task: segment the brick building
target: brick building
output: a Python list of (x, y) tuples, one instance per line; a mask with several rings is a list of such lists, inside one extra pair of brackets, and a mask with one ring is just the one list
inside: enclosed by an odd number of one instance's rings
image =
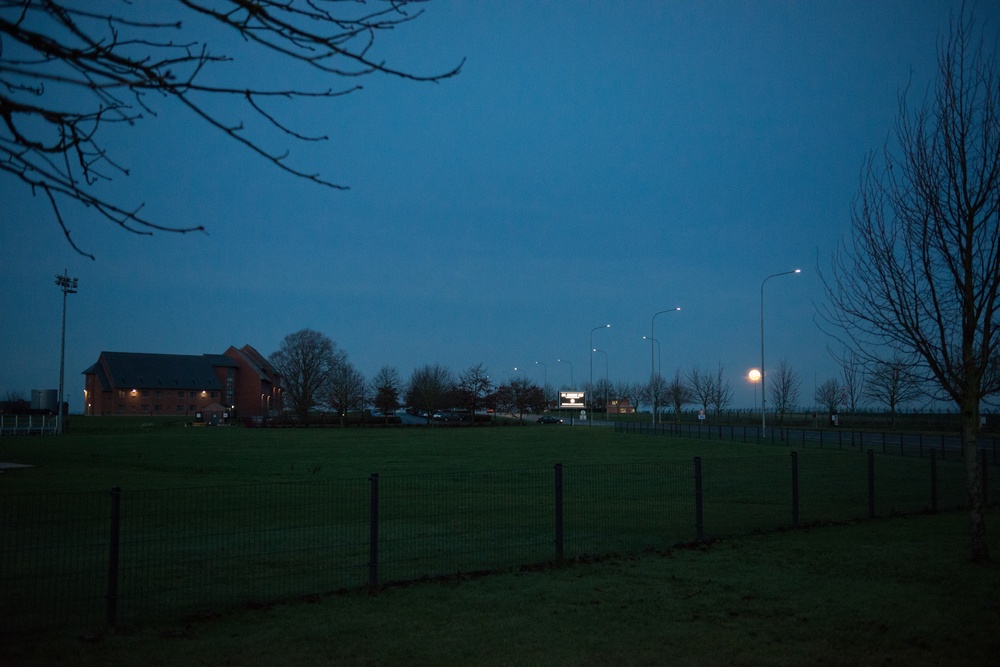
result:
[(222, 354), (186, 355), (117, 352), (102, 352), (96, 362), (84, 372), (85, 378), (84, 414), (96, 416), (185, 416), (206, 421), (214, 421), (227, 417), (249, 418), (273, 415), (282, 409), (281, 377), (262, 355), (249, 345), (240, 348), (230, 347)]

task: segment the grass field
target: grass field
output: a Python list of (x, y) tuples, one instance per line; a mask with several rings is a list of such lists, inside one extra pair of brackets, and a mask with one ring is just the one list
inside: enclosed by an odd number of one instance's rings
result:
[[(789, 450), (779, 447), (621, 435), (600, 428), (540, 427), (476, 429), (267, 430), (134, 427), (134, 422), (102, 431), (77, 430), (61, 438), (7, 438), (0, 442), (0, 460), (35, 465), (0, 475), (2, 584), (0, 599), (10, 601), (19, 583), (85, 582), (80, 568), (98, 573), (91, 584), (79, 583), (99, 607), (107, 568), (101, 550), (106, 539), (107, 492), (113, 485), (123, 487), (123, 604), (126, 634), (93, 648), (95, 662), (104, 650), (125, 651), (151, 627), (168, 622), (194, 601), (200, 615), (248, 624), (273, 612), (234, 621), (227, 610), (364, 584), (367, 573), (369, 474), (380, 474), (381, 582), (488, 569), (512, 572), (522, 564), (552, 561), (552, 464), (564, 464), (567, 556), (572, 560), (616, 553), (615, 559), (595, 566), (604, 578), (650, 567), (651, 582), (663, 576), (664, 561), (726, 553), (730, 570), (743, 558), (729, 546), (637, 559), (627, 556), (651, 546), (667, 553), (671, 545), (694, 540), (693, 457), (703, 458), (705, 536), (713, 538), (789, 526)], [(867, 459), (857, 452), (799, 451), (802, 523), (854, 520), (867, 515)], [(878, 457), (876, 506), (880, 516), (921, 511), (928, 505), (928, 461)], [(772, 535), (788, 551), (771, 565), (751, 567), (744, 583), (765, 586), (783, 578), (781, 563), (813, 573), (812, 587), (822, 587), (836, 528)], [(379, 604), (362, 611), (368, 596), (351, 592), (324, 600), (323, 608), (348, 624), (359, 614), (377, 623)], [(53, 533), (42, 535), (45, 524), (65, 533), (70, 524), (71, 571), (58, 578), (57, 564), (33, 557), (52, 550)], [(938, 463), (939, 503), (942, 508), (961, 504), (961, 466)], [(569, 576), (573, 568), (498, 576), (561, 586), (596, 574), (589, 567)], [(336, 659), (352, 663), (395, 663), (392, 651), (423, 638), (399, 638), (387, 654), (362, 645)], [(907, 536), (906, 548), (941, 546), (926, 526)], [(437, 661), (430, 645), (413, 651), (417, 662), (463, 663), (458, 653)], [(961, 565), (965, 543), (959, 538), (940, 558)], [(44, 609), (60, 600), (37, 594), (18, 597)], [(418, 587), (382, 591), (374, 600), (411, 595)], [(264, 664), (220, 655), (203, 663)], [(657, 662), (648, 647), (625, 663)], [(905, 556), (868, 549), (859, 579), (871, 558)], [(447, 599), (452, 587), (432, 583), (430, 595)], [(585, 663), (583, 654), (571, 652), (556, 662)], [(811, 536), (826, 543), (814, 554), (804, 541)], [(995, 571), (983, 567), (985, 585), (996, 587)], [(530, 653), (514, 653), (513, 663), (534, 663)], [(951, 516), (949, 529), (961, 536), (962, 521)], [(196, 625), (199, 633), (211, 634), (215, 622)], [(447, 624), (465, 622), (445, 610)], [(904, 520), (909, 527), (937, 517)], [(64, 625), (62, 632), (81, 632), (80, 625)], [(492, 587), (489, 579), (475, 579), (475, 586)], [(668, 603), (654, 598), (653, 613)], [(896, 525), (879, 520), (864, 527)], [(780, 592), (760, 593), (766, 601)], [(557, 623), (549, 632), (564, 634)]]

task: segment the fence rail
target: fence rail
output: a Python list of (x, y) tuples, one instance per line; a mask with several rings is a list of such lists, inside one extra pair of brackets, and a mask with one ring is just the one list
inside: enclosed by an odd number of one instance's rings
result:
[[(600, 465), (371, 477), (318, 483), (283, 483), (150, 491), (114, 489), (100, 493), (4, 496), (0, 515), (0, 634), (53, 628), (98, 629), (339, 590), (462, 573), (501, 570), (567, 558), (668, 548), (677, 544), (803, 525), (963, 507), (964, 467), (956, 460), (943, 460), (931, 449), (925, 459), (877, 455), (858, 456), (806, 450), (776, 453), (702, 456), (689, 461)], [(1000, 498), (999, 475), (988, 477), (982, 468), (989, 500)]]
[[(866, 451), (870, 449), (886, 454), (897, 454), (907, 456), (927, 457), (933, 449), (941, 459), (957, 459), (961, 457), (962, 445), (960, 435), (909, 433), (904, 432), (842, 429), (816, 429), (774, 426), (762, 431), (761, 426), (696, 423), (672, 423), (626, 422), (614, 422), (614, 432), (762, 444), (781, 445), (808, 448)], [(998, 438), (991, 436), (979, 438), (977, 450), (989, 452), (993, 465), (1000, 464), (998, 457)]]
[(58, 424), (56, 415), (0, 415), (0, 436), (29, 435), (55, 434)]

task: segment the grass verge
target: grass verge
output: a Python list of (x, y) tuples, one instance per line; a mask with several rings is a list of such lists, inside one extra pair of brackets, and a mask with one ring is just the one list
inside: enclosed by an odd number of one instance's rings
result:
[[(208, 614), (171, 624), (120, 629), (116, 635), (86, 641), (73, 635), (22, 636), (0, 647), (0, 663), (11, 665), (237, 664), (242, 665), (369, 664), (482, 665), (524, 664), (825, 665), (992, 665), (1000, 653), (1000, 569), (995, 564), (974, 565), (967, 563), (967, 518), (963, 512), (887, 519), (730, 539), (705, 546), (466, 579), (445, 579), (387, 588), (375, 593), (353, 592), (304, 599), (226, 614)], [(995, 556), (1000, 555), (1000, 540), (994, 530), (990, 545)]]

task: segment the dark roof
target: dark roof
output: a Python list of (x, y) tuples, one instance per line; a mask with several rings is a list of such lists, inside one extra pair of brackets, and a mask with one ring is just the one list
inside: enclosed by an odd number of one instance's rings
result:
[(224, 355), (182, 355), (112, 352), (102, 352), (99, 361), (83, 373), (97, 375), (104, 389), (119, 388), (145, 388), (221, 390), (222, 386), (214, 370), (217, 367), (238, 367), (235, 362)]

